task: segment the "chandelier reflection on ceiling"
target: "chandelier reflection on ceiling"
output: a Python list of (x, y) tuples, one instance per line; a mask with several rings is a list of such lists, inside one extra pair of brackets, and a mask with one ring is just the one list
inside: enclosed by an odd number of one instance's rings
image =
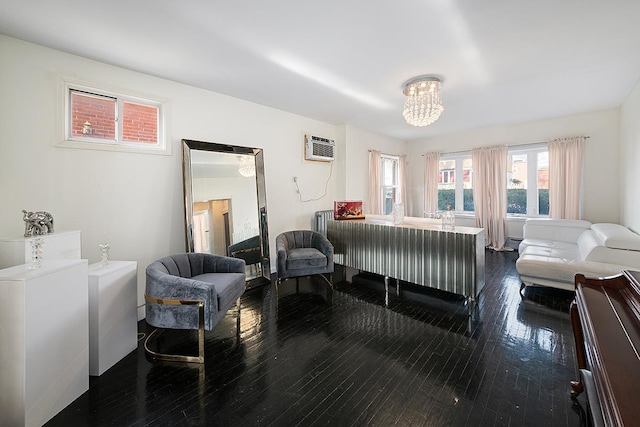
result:
[(406, 97), (404, 105), (403, 115), (407, 123), (417, 127), (427, 126), (435, 122), (440, 116), (444, 109), (441, 102), (440, 93), (440, 79), (432, 76), (425, 76), (412, 79), (406, 83), (403, 92)]

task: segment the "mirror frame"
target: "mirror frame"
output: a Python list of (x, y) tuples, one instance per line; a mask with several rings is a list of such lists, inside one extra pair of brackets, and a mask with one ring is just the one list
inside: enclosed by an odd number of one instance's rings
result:
[(271, 275), (266, 198), (266, 192), (263, 149), (258, 148), (246, 147), (192, 140), (182, 139), (183, 155), (183, 178), (186, 244), (185, 244), (187, 252), (194, 252), (193, 223), (193, 197), (191, 152), (195, 150), (242, 155), (253, 155), (255, 159), (256, 175), (256, 192), (258, 211), (259, 232), (261, 255), (261, 276), (247, 280), (247, 289), (271, 283)]

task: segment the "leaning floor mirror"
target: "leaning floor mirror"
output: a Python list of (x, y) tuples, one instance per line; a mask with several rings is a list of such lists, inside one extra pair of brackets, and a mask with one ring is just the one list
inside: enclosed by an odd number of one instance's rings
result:
[(186, 245), (188, 252), (201, 252), (242, 258), (246, 261), (247, 289), (270, 283), (270, 263), (263, 153), (262, 149), (190, 140), (183, 140), (183, 175), (185, 202)]

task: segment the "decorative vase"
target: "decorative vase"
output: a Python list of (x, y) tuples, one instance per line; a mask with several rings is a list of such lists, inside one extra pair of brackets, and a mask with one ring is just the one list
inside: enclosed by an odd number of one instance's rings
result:
[(447, 205), (447, 209), (442, 215), (442, 229), (446, 231), (454, 231), (455, 229), (455, 216), (454, 211), (451, 210), (451, 205)]
[(107, 243), (103, 244), (100, 244), (99, 247), (102, 255), (101, 262), (101, 266), (105, 266), (109, 264), (109, 255), (110, 245)]
[(396, 225), (402, 224), (404, 220), (404, 204), (400, 203), (394, 203), (392, 211), (393, 223)]
[(30, 242), (32, 250), (32, 261), (30, 269), (39, 269), (42, 265), (42, 255), (43, 251), (44, 239), (40, 238), (33, 238)]

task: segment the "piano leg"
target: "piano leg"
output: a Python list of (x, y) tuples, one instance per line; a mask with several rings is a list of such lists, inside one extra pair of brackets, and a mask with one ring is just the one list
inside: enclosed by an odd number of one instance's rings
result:
[[(571, 304), (570, 309), (570, 313), (575, 344), (578, 369), (587, 369), (586, 353), (585, 353), (583, 332), (578, 310), (575, 300)], [(570, 394), (572, 399), (574, 399), (585, 390), (581, 378), (579, 375), (579, 380), (575, 381), (571, 381), (571, 389)]]
[(584, 387), (581, 381), (571, 381), (570, 383), (571, 387), (570, 394), (571, 399), (575, 400), (578, 396), (580, 394), (584, 391)]

